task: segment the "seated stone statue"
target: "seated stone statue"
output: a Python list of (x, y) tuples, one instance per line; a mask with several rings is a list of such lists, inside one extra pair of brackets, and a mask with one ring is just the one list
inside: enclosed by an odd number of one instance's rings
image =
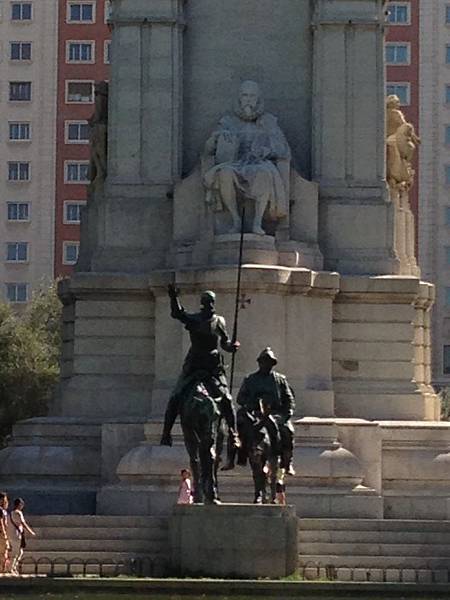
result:
[(415, 173), (412, 164), (417, 145), (420, 144), (420, 138), (416, 135), (415, 130), (413, 125), (407, 121), (403, 113), (400, 109), (400, 99), (395, 95), (390, 95), (387, 99), (386, 126), (387, 134), (387, 179), (388, 183), (391, 188), (403, 189), (407, 190), (413, 185)]
[(274, 116), (264, 112), (263, 102), (258, 84), (252, 81), (246, 81), (241, 84), (238, 102), (234, 115), (224, 116), (220, 121), (218, 127), (206, 142), (205, 151), (202, 161), (203, 179), (207, 192), (207, 202), (211, 203), (215, 210), (228, 209), (232, 218), (232, 227), (229, 233), (236, 233), (241, 231), (241, 218), (238, 202), (239, 195), (254, 202), (254, 217), (251, 230), (255, 234), (266, 235), (261, 223), (265, 214), (271, 219), (276, 220), (286, 216), (289, 209), (288, 187), (290, 159), (291, 155), (289, 145)]

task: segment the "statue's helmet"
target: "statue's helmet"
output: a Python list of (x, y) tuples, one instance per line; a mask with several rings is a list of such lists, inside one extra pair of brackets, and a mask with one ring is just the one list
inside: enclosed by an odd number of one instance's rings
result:
[(278, 360), (272, 349), (270, 347), (266, 347), (260, 354), (257, 359), (258, 364), (259, 363), (266, 361), (264, 360), (269, 360), (271, 361), (273, 366), (277, 364)]
[(201, 296), (200, 301), (202, 306), (209, 306), (215, 303), (216, 299), (216, 295), (213, 291), (207, 290), (201, 294)]

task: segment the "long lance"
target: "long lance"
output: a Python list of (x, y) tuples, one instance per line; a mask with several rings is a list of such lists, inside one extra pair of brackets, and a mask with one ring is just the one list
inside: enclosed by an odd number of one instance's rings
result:
[[(241, 221), (241, 229), (240, 236), (239, 255), (237, 277), (237, 281), (235, 305), (234, 325), (233, 328), (232, 341), (234, 344), (237, 340), (238, 326), (241, 291), (241, 278), (242, 272), (243, 252), (244, 232), (245, 210), (245, 203), (242, 208)], [(232, 357), (230, 379), (230, 392), (232, 394), (235, 368), (236, 352), (233, 352)]]

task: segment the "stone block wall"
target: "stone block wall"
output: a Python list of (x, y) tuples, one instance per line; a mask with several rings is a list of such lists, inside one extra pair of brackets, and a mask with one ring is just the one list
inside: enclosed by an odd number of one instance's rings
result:
[(124, 294), (120, 286), (93, 292), (88, 287), (95, 282), (101, 283), (102, 276), (85, 279), (81, 274), (65, 285), (72, 293), (62, 289), (61, 293), (66, 305), (64, 309), (64, 331), (62, 399), (60, 409), (65, 416), (85, 416), (107, 418), (126, 415), (130, 417), (149, 415), (154, 371), (154, 303), (142, 280), (140, 289), (134, 285)]

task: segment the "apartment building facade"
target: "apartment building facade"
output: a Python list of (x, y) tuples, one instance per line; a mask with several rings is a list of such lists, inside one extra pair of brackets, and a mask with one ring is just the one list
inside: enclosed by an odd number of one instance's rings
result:
[(88, 120), (92, 115), (94, 107), (94, 92), (95, 82), (108, 79), (110, 56), (110, 31), (108, 25), (108, 19), (110, 12), (110, 2), (106, 0), (59, 0), (58, 79), (57, 102), (56, 163), (55, 244), (54, 252), (55, 260), (55, 276), (69, 276), (78, 257), (80, 233), (80, 214), (82, 206), (86, 203), (86, 184), (89, 179), (89, 131)]
[(0, 110), (2, 115), (0, 129), (0, 298), (18, 306), (26, 304), (35, 289), (52, 281), (54, 272), (53, 252), (54, 242), (55, 155), (56, 147), (56, 85), (58, 0), (4, 1), (0, 2), (0, 38), (1, 42), (0, 79)]
[(421, 1), (420, 11), (421, 77), (420, 100), (421, 143), (420, 156), (420, 197), (421, 201), (419, 209), (419, 258), (423, 278), (432, 281), (436, 286), (436, 300), (433, 312), (433, 381), (441, 386), (450, 386), (450, 3), (446, 0)]

